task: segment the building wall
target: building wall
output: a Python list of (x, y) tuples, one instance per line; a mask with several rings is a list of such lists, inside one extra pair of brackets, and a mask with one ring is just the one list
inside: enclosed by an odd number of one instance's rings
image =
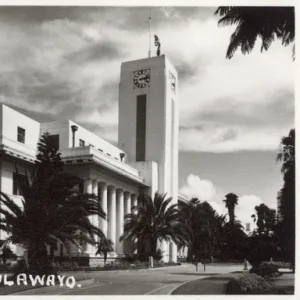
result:
[[(36, 147), (39, 139), (40, 129), (40, 123), (39, 123), (24, 115), (14, 110), (7, 106), (2, 104), (1, 107), (1, 121), (2, 125), (1, 128), (0, 145), (3, 144), (14, 149), (23, 153), (34, 157), (36, 153)], [(25, 143), (18, 142), (17, 138), (18, 130), (18, 126), (25, 129)]]
[(147, 161), (145, 162), (138, 162), (130, 163), (131, 166), (139, 170), (140, 172), (140, 176), (144, 178), (145, 180), (145, 184), (149, 186), (150, 187), (144, 190), (144, 191), (153, 198), (156, 191), (157, 193), (158, 189), (158, 166), (156, 162), (151, 161)]
[[(155, 161), (158, 165), (158, 174), (159, 180), (158, 189), (160, 193), (165, 193), (177, 199), (177, 192), (175, 187), (178, 183), (178, 152), (177, 143), (178, 127), (177, 112), (178, 106), (173, 104), (177, 102), (177, 93), (174, 94), (171, 90), (169, 75), (170, 70), (177, 78), (177, 72), (164, 55), (162, 56), (123, 63), (121, 67), (121, 78), (119, 92), (119, 111), (118, 144), (127, 154), (129, 163), (136, 162), (136, 99), (138, 95), (147, 94), (146, 133), (146, 153), (145, 161)], [(144, 88), (133, 88), (133, 81), (134, 71), (150, 68), (151, 74), (150, 85)]]
[(95, 149), (99, 149), (103, 152), (120, 161), (120, 153), (123, 153), (123, 151), (100, 137), (74, 122), (69, 120), (63, 121), (58, 121), (46, 123), (41, 123), (41, 134), (47, 131), (51, 134), (59, 134), (59, 146), (60, 150), (65, 150), (73, 147), (73, 135), (71, 127), (73, 125), (77, 125), (78, 129), (75, 133), (75, 147), (80, 147), (79, 141), (80, 139), (84, 141), (86, 146), (93, 145)]
[[(177, 203), (178, 199), (178, 133), (179, 129), (178, 114), (178, 105), (177, 101), (178, 93), (178, 75), (175, 69), (166, 57), (162, 56), (154, 57), (123, 63), (121, 67), (121, 74), (119, 90), (119, 110), (118, 145), (128, 154), (128, 161), (131, 165), (136, 164), (137, 152), (136, 154), (137, 125), (137, 96), (146, 94), (146, 140), (145, 161), (153, 161), (157, 163), (158, 169), (158, 180), (157, 191), (161, 193), (166, 193), (168, 197), (173, 197), (173, 203)], [(133, 82), (134, 72), (140, 70), (150, 70), (150, 84), (142, 88), (135, 87)], [(175, 243), (164, 243), (158, 246), (164, 253), (164, 261), (177, 261), (177, 251)], [(176, 77), (176, 88), (174, 93), (171, 87), (171, 73)], [(153, 187), (150, 193), (153, 194)]]

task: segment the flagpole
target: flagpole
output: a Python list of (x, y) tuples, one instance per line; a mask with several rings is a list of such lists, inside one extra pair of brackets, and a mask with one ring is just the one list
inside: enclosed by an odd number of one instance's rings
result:
[(149, 47), (148, 56), (150, 59), (151, 55), (151, 8), (150, 6), (149, 13)]

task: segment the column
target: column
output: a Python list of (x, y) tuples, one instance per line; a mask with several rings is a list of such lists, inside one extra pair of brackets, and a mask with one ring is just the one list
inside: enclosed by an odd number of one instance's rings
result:
[[(131, 198), (130, 193), (126, 191), (125, 193), (124, 191), (124, 219), (126, 215), (131, 213)], [(130, 243), (125, 243), (127, 242), (123, 243), (123, 252), (125, 253), (129, 253), (131, 252), (131, 248)]]
[[(92, 190), (93, 196), (94, 194), (97, 198), (98, 196), (98, 184), (97, 179), (93, 179), (92, 182)], [(94, 226), (99, 227), (98, 219), (98, 215), (93, 215), (92, 218), (92, 222)], [(96, 237), (97, 242), (99, 241), (99, 237)]]
[[(83, 192), (86, 194), (92, 194), (92, 179), (88, 178), (89, 179), (84, 179)], [(95, 254), (94, 248), (92, 245), (88, 244), (82, 245), (83, 251), (84, 253), (88, 253), (90, 256), (94, 256)], [(89, 219), (92, 223), (93, 222), (92, 217), (91, 215), (89, 218)], [(84, 241), (83, 243), (85, 243)]]
[(131, 200), (130, 193), (128, 192), (124, 192), (124, 214), (126, 215), (131, 213)]
[(109, 186), (108, 189), (108, 238), (111, 239), (114, 245), (115, 251), (116, 249), (116, 191), (114, 186)]
[(106, 215), (105, 219), (99, 217), (99, 226), (102, 231), (107, 238), (108, 236), (108, 226), (107, 221), (108, 217), (107, 204), (107, 185), (105, 182), (101, 182), (99, 185), (99, 191), (100, 201), (100, 205), (103, 211)]
[(85, 179), (84, 182), (84, 193), (92, 194), (92, 179)]
[(117, 248), (117, 253), (119, 254), (123, 253), (123, 245), (122, 247), (123, 242), (120, 242), (119, 239), (122, 234), (123, 234), (124, 218), (124, 194), (122, 189), (117, 189), (117, 228), (116, 241), (117, 245), (116, 250)]
[[(131, 197), (131, 208), (136, 207), (138, 205), (138, 201), (137, 196), (136, 194), (132, 194)], [(131, 252), (136, 254), (137, 252), (137, 239), (136, 239), (133, 244), (132, 246), (131, 244)], [(137, 211), (135, 211), (134, 214), (137, 214)]]
[(177, 258), (178, 254), (177, 246), (173, 241), (169, 242), (171, 243), (171, 248), (170, 259), (171, 257), (170, 262), (178, 263), (177, 262)]
[(138, 201), (137, 196), (136, 194), (132, 194), (131, 197), (131, 207), (134, 207), (138, 205)]

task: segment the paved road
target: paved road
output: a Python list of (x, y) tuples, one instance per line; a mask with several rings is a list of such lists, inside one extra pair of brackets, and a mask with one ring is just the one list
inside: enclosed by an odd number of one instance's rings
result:
[[(170, 267), (148, 270), (113, 271), (91, 272), (86, 273), (87, 278), (94, 278), (94, 283), (78, 288), (70, 289), (66, 287), (52, 287), (40, 288), (19, 293), (17, 295), (141, 295), (150, 294), (154, 295), (163, 294), (168, 294), (177, 287), (186, 282), (193, 280), (209, 277), (215, 275), (237, 271), (241, 271), (243, 269), (243, 265), (233, 264), (230, 265), (220, 264), (207, 267), (206, 272), (203, 271), (203, 267), (201, 265), (197, 273), (195, 266), (190, 264), (185, 264), (181, 266)], [(72, 275), (72, 273), (67, 273), (65, 275)]]

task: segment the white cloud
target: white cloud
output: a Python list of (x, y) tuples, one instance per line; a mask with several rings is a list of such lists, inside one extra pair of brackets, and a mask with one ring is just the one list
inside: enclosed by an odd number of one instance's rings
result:
[[(191, 174), (187, 177), (186, 182), (180, 189), (180, 193), (184, 194), (190, 199), (194, 197), (198, 198), (201, 201), (206, 201), (216, 210), (218, 214), (227, 215), (228, 211), (222, 199), (226, 196), (221, 196), (219, 192), (216, 194), (216, 188), (213, 183), (209, 180), (203, 180), (197, 175)], [(256, 195), (244, 195), (238, 197), (238, 204), (235, 208), (235, 213), (237, 220), (239, 220), (244, 227), (246, 227), (246, 223), (250, 223), (250, 229), (251, 231), (256, 228), (256, 224), (253, 221), (252, 215), (255, 214), (255, 206), (259, 206), (260, 204), (264, 203), (260, 197)], [(265, 204), (271, 208), (276, 209), (276, 205), (269, 206), (270, 205)], [(228, 221), (228, 215), (227, 218)]]
[(263, 203), (263, 202), (260, 197), (259, 197), (255, 195), (247, 195), (239, 197), (238, 204), (235, 209), (236, 218), (241, 221), (241, 222), (244, 227), (246, 223), (250, 223), (250, 227), (251, 231), (256, 227), (256, 225), (251, 217), (251, 215), (255, 214), (255, 206), (258, 206)]
[(223, 125), (225, 127), (217, 126), (208, 126), (203, 130), (194, 129), (194, 128), (182, 130), (180, 133), (180, 139), (179, 141), (181, 150), (213, 152), (217, 153), (224, 152), (228, 152), (244, 150), (273, 150), (277, 149), (281, 137), (285, 135), (289, 131), (290, 127), (284, 124), (281, 128), (250, 128), (242, 125), (230, 126)]
[(197, 198), (202, 201), (208, 201), (212, 199), (215, 195), (216, 192), (214, 186), (211, 181), (207, 180), (201, 180), (199, 176), (192, 174), (191, 174), (187, 177), (185, 185), (180, 189), (180, 192), (190, 198), (194, 198), (193, 197)]
[[(180, 149), (184, 151), (199, 151), (222, 152), (245, 150), (275, 150), (281, 137), (293, 124), (293, 102), (294, 66), (291, 47), (282, 47), (278, 41), (271, 46), (268, 52), (261, 54), (258, 45), (251, 54), (244, 56), (238, 52), (231, 61), (224, 58), (233, 27), (217, 28), (217, 18), (200, 10), (189, 11), (177, 8), (155, 8), (153, 18), (153, 31), (159, 36), (162, 46), (162, 53), (167, 55), (179, 71), (179, 106), (180, 126), (185, 128), (180, 132)], [(117, 123), (117, 107), (111, 103), (117, 103), (120, 66), (122, 62), (146, 57), (148, 49), (148, 33), (146, 23), (134, 18), (131, 9), (95, 9), (91, 12), (81, 11), (84, 21), (70, 18), (48, 19), (28, 25), (16, 22), (1, 22), (0, 35), (0, 45), (2, 50), (0, 56), (2, 62), (0, 78), (1, 101), (24, 108), (28, 108), (42, 113), (46, 111), (62, 118), (66, 117), (77, 121), (83, 119), (83, 114), (90, 114), (83, 122), (95, 122), (101, 126), (105, 125), (110, 126)], [(63, 108), (67, 105), (82, 108), (66, 113)], [(285, 104), (277, 112), (274, 107), (276, 101)], [(139, 9), (138, 13), (147, 15), (148, 11)], [(155, 19), (155, 13), (160, 14), (161, 18)], [(109, 136), (117, 136), (116, 131)], [(276, 121), (277, 116), (282, 119)]]

